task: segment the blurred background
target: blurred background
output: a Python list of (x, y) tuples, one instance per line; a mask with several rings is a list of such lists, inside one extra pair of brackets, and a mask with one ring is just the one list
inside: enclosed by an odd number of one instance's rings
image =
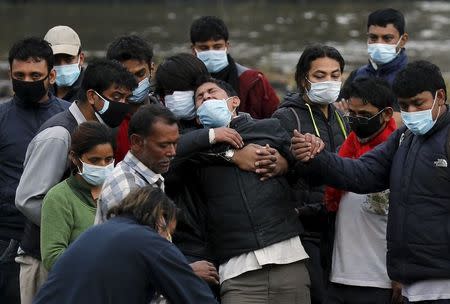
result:
[(10, 95), (9, 87), (7, 54), (14, 41), (27, 36), (44, 36), (48, 29), (56, 25), (67, 25), (73, 28), (79, 35), (88, 58), (104, 56), (106, 46), (116, 36), (127, 34), (138, 34), (150, 42), (154, 48), (156, 65), (165, 57), (180, 52), (190, 52), (189, 29), (193, 20), (203, 15), (216, 15), (224, 20), (230, 30), (231, 53), (238, 63), (262, 70), (274, 85), (281, 97), (287, 90), (294, 89), (293, 77), (295, 66), (303, 48), (310, 43), (323, 43), (336, 47), (346, 59), (346, 73), (367, 62), (366, 27), (367, 15), (376, 9), (391, 7), (403, 12), (406, 19), (406, 30), (411, 38), (406, 46), (410, 60), (419, 59), (429, 60), (438, 65), (444, 73), (448, 83), (450, 79), (450, 1), (400, 1), (300, 0), (288, 1), (278, 0), (234, 1), (228, 0), (156, 1), (122, 0), (37, 1), (30, 0), (10, 1), (0, 0), (0, 19), (2, 23), (0, 30), (0, 95)]

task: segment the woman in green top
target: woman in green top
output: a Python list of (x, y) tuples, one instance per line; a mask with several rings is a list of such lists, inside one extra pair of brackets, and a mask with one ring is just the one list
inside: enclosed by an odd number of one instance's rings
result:
[(105, 179), (112, 171), (114, 167), (113, 148), (113, 137), (111, 131), (101, 123), (95, 122), (84, 122), (77, 127), (71, 136), (71, 147), (69, 155), (73, 174), (68, 178), (53, 187), (47, 194), (44, 199), (41, 216), (41, 258), (46, 269), (50, 270), (59, 257), (76, 238), (93, 224), (97, 205), (97, 200), (100, 194), (102, 185)]

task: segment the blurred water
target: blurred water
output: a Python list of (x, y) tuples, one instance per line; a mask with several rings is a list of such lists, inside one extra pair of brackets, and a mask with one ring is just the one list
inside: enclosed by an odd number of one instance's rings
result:
[(154, 46), (157, 64), (166, 56), (181, 52), (190, 52), (189, 28), (192, 21), (202, 15), (217, 15), (224, 19), (230, 30), (231, 53), (240, 63), (261, 69), (274, 79), (270, 79), (285, 85), (293, 76), (295, 65), (304, 46), (311, 43), (325, 43), (336, 47), (343, 55), (347, 63), (346, 72), (367, 61), (366, 42), (366, 21), (368, 13), (378, 8), (391, 7), (401, 10), (405, 14), (410, 40), (407, 45), (408, 54), (412, 60), (420, 58), (430, 60), (438, 65), (445, 72), (450, 72), (450, 57), (448, 53), (450, 49), (450, 1), (403, 1), (399, 2), (365, 1), (340, 1), (333, 3), (299, 1), (295, 2), (258, 1), (244, 2), (228, 2), (224, 0), (207, 2), (201, 1), (167, 1), (155, 3), (126, 5), (122, 4), (42, 4), (14, 5), (0, 4), (0, 15), (3, 25), (0, 30), (0, 79), (7, 79), (7, 53), (13, 42), (25, 36), (35, 35), (43, 36), (50, 27), (60, 24), (65, 24), (74, 28), (79, 34), (84, 48), (90, 56), (103, 56), (107, 44), (116, 36), (126, 34), (139, 34), (151, 42)]

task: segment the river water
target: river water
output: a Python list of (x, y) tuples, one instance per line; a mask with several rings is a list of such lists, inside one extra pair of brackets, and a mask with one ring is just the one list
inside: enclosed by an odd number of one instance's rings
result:
[(75, 4), (71, 3), (47, 4), (0, 4), (0, 17), (3, 24), (0, 28), (0, 77), (7, 85), (7, 53), (13, 42), (23, 37), (32, 35), (43, 36), (50, 27), (60, 24), (69, 25), (77, 31), (82, 41), (83, 48), (89, 57), (102, 56), (107, 45), (116, 36), (130, 33), (141, 35), (153, 44), (155, 52), (155, 62), (159, 62), (166, 56), (181, 52), (189, 51), (189, 29), (192, 21), (202, 15), (217, 15), (224, 19), (230, 31), (231, 53), (236, 60), (242, 64), (258, 68), (267, 74), (281, 89), (290, 88), (296, 63), (304, 47), (311, 43), (322, 43), (334, 46), (341, 52), (347, 63), (346, 72), (367, 61), (366, 32), (366, 22), (368, 13), (378, 8), (391, 7), (401, 10), (405, 16), (410, 40), (407, 45), (407, 50), (411, 59), (425, 59), (434, 62), (446, 73), (450, 72), (450, 1), (403, 1), (399, 2), (367, 1), (244, 1), (231, 2), (224, 1), (157, 1), (144, 4), (128, 4), (113, 2), (117, 4)]

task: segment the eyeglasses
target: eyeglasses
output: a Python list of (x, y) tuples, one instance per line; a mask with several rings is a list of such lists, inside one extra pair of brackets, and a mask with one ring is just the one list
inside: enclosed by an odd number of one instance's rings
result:
[(350, 125), (355, 124), (365, 125), (369, 124), (369, 121), (374, 118), (376, 117), (386, 109), (383, 109), (381, 110), (372, 116), (371, 117), (367, 117), (356, 115), (352, 115), (349, 113), (345, 115), (345, 117), (347, 121)]

